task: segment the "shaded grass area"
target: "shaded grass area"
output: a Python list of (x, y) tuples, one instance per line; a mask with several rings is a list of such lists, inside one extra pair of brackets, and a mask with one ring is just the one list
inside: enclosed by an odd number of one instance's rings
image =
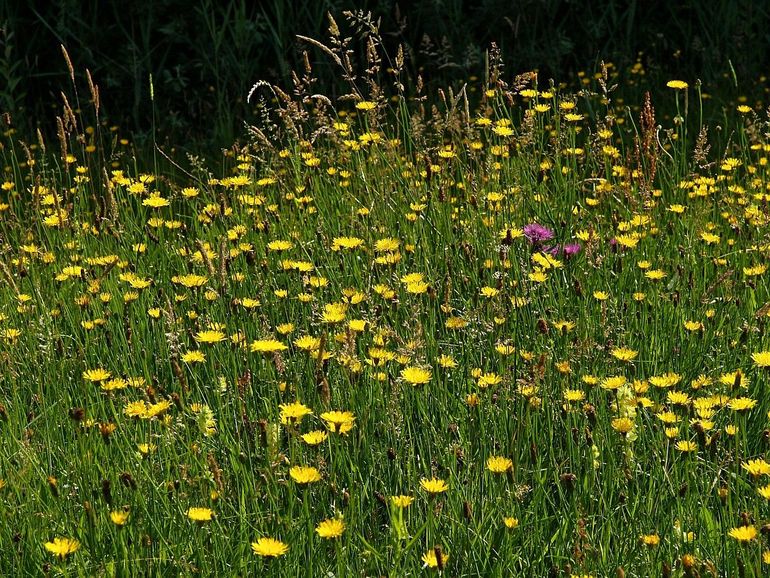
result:
[[(301, 70), (306, 49), (324, 92), (345, 93), (337, 69), (306, 44), (296, 42), (296, 34), (317, 38), (325, 36), (329, 12), (339, 19), (349, 10), (353, 24), (346, 33), (358, 38), (367, 29), (366, 20), (376, 22), (389, 54), (395, 54), (399, 45), (403, 46), (405, 81), (414, 88), (419, 76), (433, 88), (463, 82), (483, 68), (491, 42), (497, 42), (511, 74), (538, 69), (542, 78), (572, 79), (578, 71), (597, 72), (601, 59), (614, 61), (621, 70), (632, 66), (640, 53), (644, 67), (664, 80), (669, 77), (700, 78), (713, 86), (733, 63), (742, 82), (749, 86), (767, 69), (768, 10), (761, 2), (651, 2), (524, 0), (512, 3), (499, 0), (399, 3), (387, 1), (258, 2), (197, 0), (191, 3), (169, 0), (127, 6), (114, 0), (81, 2), (58, 0), (52, 3), (5, 3), (0, 9), (0, 77), (0, 110), (19, 115), (17, 122), (29, 133), (39, 125), (53, 135), (50, 112), (69, 74), (58, 48), (64, 44), (80, 77), (87, 68), (101, 87), (106, 116), (139, 139), (148, 137), (154, 127), (171, 142), (196, 142), (209, 153), (229, 144), (242, 134), (242, 120), (252, 121), (255, 110), (244, 100), (251, 84), (261, 79), (290, 87), (292, 70)], [(355, 56), (363, 57), (365, 45), (355, 47)]]

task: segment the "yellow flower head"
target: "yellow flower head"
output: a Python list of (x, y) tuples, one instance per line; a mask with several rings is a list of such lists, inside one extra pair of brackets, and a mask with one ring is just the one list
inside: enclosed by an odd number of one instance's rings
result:
[(85, 370), (82, 375), (85, 380), (93, 382), (98, 382), (105, 381), (111, 377), (111, 373), (101, 368)]
[(755, 539), (758, 533), (756, 527), (752, 526), (740, 526), (731, 529), (728, 534), (733, 538), (740, 542), (746, 542), (751, 541)]
[(420, 482), (421, 486), (424, 490), (430, 494), (436, 494), (446, 492), (449, 488), (448, 484), (443, 480), (435, 478), (427, 479), (423, 478)]
[(290, 404), (282, 404), (279, 406), (281, 409), (280, 419), (282, 424), (286, 425), (287, 423), (298, 424), (304, 416), (312, 414), (312, 411), (306, 406), (298, 402), (294, 402)]
[(111, 511), (109, 515), (110, 519), (115, 525), (120, 526), (125, 525), (127, 521), (129, 516), (129, 512), (124, 510)]
[(252, 543), (251, 546), (254, 553), (263, 557), (278, 557), (284, 555), (289, 549), (287, 545), (279, 540), (267, 537), (263, 537)]
[(76, 540), (68, 538), (57, 537), (51, 542), (46, 542), (44, 545), (46, 550), (63, 560), (67, 556), (77, 551), (80, 547), (80, 543)]
[(319, 430), (315, 430), (304, 434), (301, 436), (304, 442), (311, 446), (316, 446), (323, 442), (328, 438), (328, 434), (326, 432)]
[(326, 539), (331, 539), (340, 537), (343, 533), (345, 529), (345, 525), (343, 519), (333, 518), (325, 520), (318, 524), (315, 530), (319, 537)]
[(770, 463), (766, 462), (765, 460), (760, 458), (761, 459), (753, 459), (748, 461), (741, 464), (742, 468), (754, 477), (758, 477), (761, 475), (765, 475), (770, 474)]
[(187, 512), (187, 517), (193, 521), (202, 523), (211, 521), (214, 517), (214, 513), (211, 509), (203, 507), (190, 507)]
[(401, 376), (404, 381), (413, 385), (423, 385), (427, 383), (431, 380), (432, 375), (431, 371), (417, 367), (410, 366), (405, 368), (401, 372)]
[(443, 570), (447, 561), (449, 560), (449, 554), (442, 551), (440, 547), (436, 547), (436, 548), (429, 550), (422, 556), (422, 560), (426, 567), (431, 568), (438, 568), (439, 570)]
[(505, 517), (503, 520), (505, 526), (509, 529), (513, 529), (517, 528), (519, 524), (519, 520), (517, 518), (511, 517)]
[(634, 425), (632, 420), (626, 417), (622, 417), (613, 419), (611, 423), (612, 428), (623, 435), (628, 434), (632, 430)]
[(303, 466), (293, 466), (289, 472), (292, 479), (297, 483), (303, 485), (318, 482), (321, 478), (321, 474), (315, 467)]
[(328, 428), (334, 432), (344, 434), (351, 430), (354, 424), (355, 418), (352, 412), (336, 410), (322, 413), (320, 417), (326, 424)]
[(226, 336), (223, 332), (219, 331), (209, 330), (198, 332), (195, 336), (195, 340), (201, 343), (211, 344), (220, 342), (225, 340)]
[(770, 367), (770, 351), (760, 351), (762, 352), (752, 353), (752, 359), (756, 367), (765, 368)]
[(396, 508), (400, 508), (402, 509), (410, 506), (414, 500), (413, 496), (401, 495), (396, 496), (391, 496), (391, 502)]
[(669, 80), (666, 86), (673, 89), (678, 90), (684, 90), (688, 88), (688, 83), (684, 81), (680, 80)]
[(638, 351), (633, 350), (625, 347), (619, 347), (621, 348), (616, 348), (611, 351), (611, 355), (617, 359), (621, 361), (631, 361), (635, 359), (638, 355)]
[(499, 456), (493, 456), (487, 459), (487, 468), (490, 472), (495, 473), (505, 473), (512, 469), (513, 463), (511, 459), (505, 457)]

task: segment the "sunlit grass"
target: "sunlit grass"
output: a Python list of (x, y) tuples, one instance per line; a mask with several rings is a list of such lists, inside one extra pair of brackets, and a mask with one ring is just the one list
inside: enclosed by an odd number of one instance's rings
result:
[[(629, 576), (764, 575), (766, 567), (768, 409), (767, 369), (770, 364), (766, 271), (769, 179), (765, 130), (752, 109), (735, 111), (730, 146), (713, 152), (685, 112), (660, 128), (653, 107), (639, 94), (640, 116), (614, 104), (603, 79), (580, 92), (537, 86), (535, 75), (524, 75), (511, 87), (500, 81), (476, 87), (483, 96), (474, 107), (462, 98), (431, 114), (410, 108), (406, 96), (391, 106), (376, 96), (331, 107), (317, 99), (281, 98), (272, 124), (256, 130), (252, 144), (230, 150), (215, 173), (196, 161), (193, 170), (141, 171), (115, 132), (92, 129), (66, 104), (60, 143), (29, 147), (8, 130), (3, 148), (0, 356), (2, 568), (17, 575), (259, 575), (410, 576), (437, 572), (452, 576)], [(676, 109), (697, 94), (681, 82), (665, 93)]]

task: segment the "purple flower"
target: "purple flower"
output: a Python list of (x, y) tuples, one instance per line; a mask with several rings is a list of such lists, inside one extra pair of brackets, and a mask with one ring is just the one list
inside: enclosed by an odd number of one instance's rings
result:
[(552, 239), (554, 235), (553, 231), (537, 223), (532, 223), (524, 226), (523, 231), (526, 238), (532, 243), (538, 243)]
[(564, 245), (563, 250), (565, 257), (571, 257), (579, 253), (581, 249), (581, 245), (578, 243), (572, 243), (570, 244)]

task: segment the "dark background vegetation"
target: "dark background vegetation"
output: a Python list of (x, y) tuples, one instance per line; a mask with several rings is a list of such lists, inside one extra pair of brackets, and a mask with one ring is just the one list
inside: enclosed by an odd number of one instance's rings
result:
[[(60, 91), (70, 91), (69, 75), (59, 44), (65, 45), (80, 79), (88, 68), (101, 91), (102, 111), (115, 123), (139, 137), (149, 134), (154, 122), (158, 134), (213, 147), (227, 144), (241, 134), (243, 122), (250, 117), (245, 95), (259, 78), (290, 86), (289, 73), (301, 63), (301, 50), (306, 47), (316, 63), (319, 92), (332, 93), (339, 87), (339, 74), (317, 49), (296, 42), (296, 33), (324, 40), (328, 37), (326, 13), (331, 11), (346, 33), (342, 11), (356, 9), (371, 11), (381, 22), (381, 30), (394, 55), (399, 42), (406, 47), (408, 72), (413, 80), (419, 71), (429, 83), (449, 83), (483, 73), (485, 52), (493, 40), (501, 47), (508, 74), (539, 68), (541, 78), (571, 79), (578, 70), (595, 71), (601, 59), (612, 60), (621, 68), (633, 64), (640, 52), (648, 70), (689, 80), (717, 81), (734, 67), (738, 77), (750, 83), (767, 65), (770, 46), (770, 3), (762, 1), (660, 0), (436, 0), (400, 3), (393, 0), (310, 0), (249, 2), (245, 0), (72, 0), (24, 1), (0, 0), (0, 111), (11, 111), (16, 125), (29, 129), (49, 123), (61, 106)], [(150, 98), (150, 75), (154, 86), (154, 102)]]

